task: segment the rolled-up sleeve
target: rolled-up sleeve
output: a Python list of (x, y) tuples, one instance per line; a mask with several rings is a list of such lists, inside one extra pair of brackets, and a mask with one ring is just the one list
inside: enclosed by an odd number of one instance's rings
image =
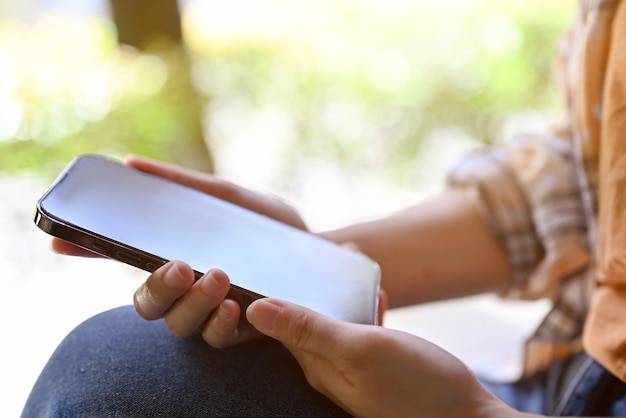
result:
[(507, 144), (488, 151), (471, 154), (450, 170), (448, 177), (448, 187), (465, 189), (475, 201), (485, 220), (506, 251), (513, 273), (513, 280), (502, 296), (531, 299), (554, 296), (561, 280), (587, 266), (589, 261), (585, 219), (574, 155), (570, 141), (556, 136), (544, 136), (529, 135), (518, 137)]

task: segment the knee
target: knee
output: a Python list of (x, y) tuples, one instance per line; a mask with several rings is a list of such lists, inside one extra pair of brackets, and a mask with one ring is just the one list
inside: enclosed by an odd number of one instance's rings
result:
[(104, 350), (111, 351), (130, 348), (131, 345), (138, 350), (141, 343), (147, 343), (155, 337), (162, 338), (169, 337), (164, 321), (146, 321), (137, 314), (133, 306), (122, 306), (98, 314), (84, 321), (68, 334), (56, 350), (66, 350), (79, 353), (83, 356), (100, 352)]

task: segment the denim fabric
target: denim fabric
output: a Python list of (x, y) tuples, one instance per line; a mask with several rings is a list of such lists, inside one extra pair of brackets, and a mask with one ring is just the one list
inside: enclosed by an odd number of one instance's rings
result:
[(575, 371), (574, 377), (564, 385), (561, 397), (557, 401), (552, 414), (556, 416), (599, 416), (622, 417), (626, 416), (626, 384), (611, 374), (593, 359), (585, 355), (584, 359)]
[[(298, 365), (288, 351), (274, 340), (264, 339), (226, 349), (214, 350), (200, 339), (180, 339), (171, 335), (163, 321), (143, 321), (131, 307), (122, 307), (96, 316), (83, 323), (67, 336), (54, 353), (35, 384), (23, 411), (22, 417), (211, 417), (247, 416), (262, 417), (345, 417), (349, 415), (308, 385)], [(597, 363), (583, 353), (572, 361), (556, 364), (548, 371), (522, 380), (514, 384), (482, 383), (493, 393), (512, 407), (521, 411), (564, 416), (626, 416), (626, 384), (615, 378)]]
[(264, 339), (232, 348), (217, 350), (210, 347), (200, 339), (181, 339), (171, 335), (163, 321), (148, 322), (140, 318), (131, 307), (123, 307), (101, 314), (85, 322), (67, 336), (54, 353), (35, 384), (21, 417), (206, 417), (210, 416), (229, 417), (342, 417), (350, 416), (308, 385), (300, 368), (288, 351), (272, 340)]
[(545, 390), (544, 386), (545, 374), (538, 374), (514, 383), (493, 383), (485, 381), (480, 381), (491, 393), (511, 407), (519, 411), (523, 411), (528, 413), (543, 414), (545, 410)]
[(546, 371), (510, 384), (497, 384), (486, 382), (482, 382), (487, 389), (510, 406), (521, 411), (552, 416), (573, 416), (626, 417), (626, 384), (615, 377), (585, 353), (583, 352), (563, 362), (556, 363)]

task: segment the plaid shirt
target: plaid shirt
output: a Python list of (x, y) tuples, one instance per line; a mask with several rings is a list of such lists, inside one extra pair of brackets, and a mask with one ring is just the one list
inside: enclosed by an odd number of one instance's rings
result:
[(521, 135), (503, 146), (487, 152), (470, 155), (449, 173), (449, 187), (464, 188), (472, 197), (506, 250), (515, 275), (503, 297), (531, 299), (552, 298), (553, 306), (532, 337), (527, 341), (523, 375), (529, 375), (544, 368), (554, 360), (581, 349), (584, 324), (590, 309), (590, 301), (595, 288), (596, 259), (593, 249), (597, 240), (598, 188), (598, 161), (604, 86), (613, 25), (626, 26), (626, 19), (621, 17), (614, 21), (621, 0), (581, 0), (579, 13), (566, 37), (559, 54), (558, 79), (566, 104), (565, 122), (544, 135)]

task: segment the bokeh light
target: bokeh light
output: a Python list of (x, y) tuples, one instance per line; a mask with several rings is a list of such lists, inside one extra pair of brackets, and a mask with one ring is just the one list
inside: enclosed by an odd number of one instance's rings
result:
[[(76, 154), (84, 152), (137, 153), (168, 159), (173, 148), (184, 148), (194, 106), (202, 106), (205, 145), (215, 154), (215, 169), (225, 174), (259, 179), (253, 186), (288, 188), (297, 180), (296, 173), (303, 160), (334, 160), (345, 170), (385, 177), (390, 184), (415, 184), (423, 180), (413, 167), (425, 139), (445, 129), (457, 130), (473, 140), (476, 147), (487, 146), (502, 140), (503, 127), (510, 117), (530, 110), (550, 116), (558, 105), (552, 82), (552, 61), (560, 34), (573, 14), (575, 2), (560, 0), (547, 3), (536, 0), (521, 1), (349, 0), (336, 1), (238, 0), (226, 3), (213, 0), (188, 0), (182, 10), (182, 28), (190, 66), (181, 65), (181, 55), (156, 53), (118, 46), (115, 25), (105, 16), (50, 13), (28, 22), (5, 18), (0, 20), (0, 170), (56, 170)], [(181, 95), (189, 78), (200, 97)], [(252, 150), (264, 160), (260, 162), (237, 150)], [(244, 171), (252, 165), (265, 176), (246, 175)]]

